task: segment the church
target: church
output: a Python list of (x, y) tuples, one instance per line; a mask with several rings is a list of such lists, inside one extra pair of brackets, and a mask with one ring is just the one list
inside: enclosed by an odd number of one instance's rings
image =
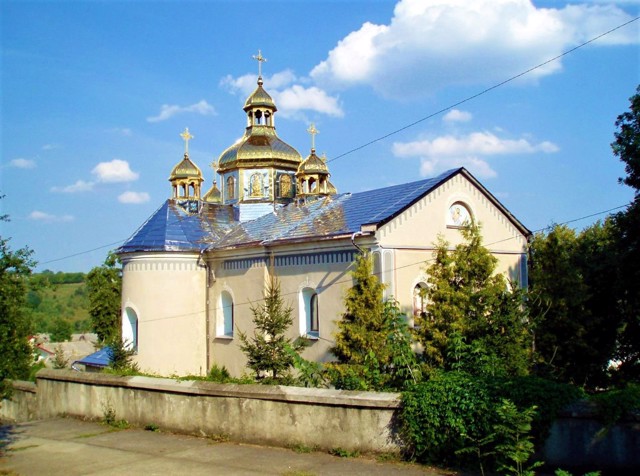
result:
[(246, 372), (246, 358), (239, 346), (238, 332), (253, 333), (252, 307), (262, 300), (270, 272), (276, 274), (285, 304), (293, 309), (290, 337), (305, 336), (312, 343), (304, 350), (303, 358), (321, 362), (333, 359), (330, 351), (339, 319), (344, 311), (343, 297), (353, 283), (351, 273), (356, 255), (365, 249), (371, 253), (375, 272), (385, 287), (385, 298), (395, 298), (410, 320), (425, 307), (420, 291), (427, 284), (426, 262), (431, 259), (439, 235), (454, 246), (461, 241), (460, 228), (469, 221), (482, 224), (484, 243), (498, 260), (498, 271), (520, 283), (527, 283), (527, 242), (530, 232), (465, 168), (452, 169), (430, 179), (356, 193), (339, 192), (331, 182), (327, 159), (316, 155), (314, 140), (316, 131), (311, 125), (312, 148), (306, 158), (277, 135), (275, 125), (276, 105), (259, 74), (256, 88), (243, 105), (247, 123), (243, 137), (220, 154), (214, 165), (213, 185), (203, 194), (203, 171), (189, 158), (188, 143), (192, 137), (187, 128), (181, 135), (185, 142), (185, 154), (169, 174), (168, 199), (116, 250), (123, 264), (122, 311), (122, 336), (133, 347), (140, 370), (162, 375), (205, 375), (212, 366), (226, 367), (234, 377)]

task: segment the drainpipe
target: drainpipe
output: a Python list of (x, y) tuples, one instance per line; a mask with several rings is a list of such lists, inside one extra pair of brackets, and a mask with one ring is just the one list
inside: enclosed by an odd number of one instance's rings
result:
[(355, 243), (355, 238), (358, 236), (364, 236), (364, 233), (361, 231), (357, 231), (353, 233), (351, 237), (351, 241), (354, 247), (355, 247), (363, 254), (365, 253), (363, 249)]

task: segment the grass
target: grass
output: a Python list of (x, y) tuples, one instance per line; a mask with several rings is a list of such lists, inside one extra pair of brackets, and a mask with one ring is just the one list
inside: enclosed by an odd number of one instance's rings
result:
[(318, 450), (318, 446), (309, 446), (302, 444), (299, 444), (291, 446), (291, 449), (297, 453), (302, 454), (304, 454), (314, 452)]
[(358, 457), (360, 453), (356, 450), (357, 451), (351, 451), (338, 447), (334, 448), (333, 448), (328, 452), (332, 455), (345, 458)]

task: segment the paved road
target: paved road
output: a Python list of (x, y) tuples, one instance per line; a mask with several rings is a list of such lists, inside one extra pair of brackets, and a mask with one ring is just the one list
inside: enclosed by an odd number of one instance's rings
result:
[(308, 476), (315, 475), (405, 475), (440, 476), (446, 473), (432, 471), (422, 466), (393, 462), (379, 462), (371, 458), (342, 458), (319, 452), (299, 453), (292, 450), (213, 441), (209, 439), (136, 429), (117, 430), (95, 422), (86, 422), (70, 418), (61, 418), (0, 426), (0, 475), (63, 475), (67, 476), (80, 475), (254, 475)]

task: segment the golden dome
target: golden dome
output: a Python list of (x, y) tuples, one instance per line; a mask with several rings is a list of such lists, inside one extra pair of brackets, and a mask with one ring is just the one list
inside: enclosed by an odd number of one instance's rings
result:
[(320, 158), (316, 154), (314, 149), (312, 149), (311, 153), (300, 165), (296, 174), (296, 175), (309, 174), (329, 174), (328, 168), (325, 162)]
[(262, 88), (263, 82), (261, 76), (258, 79), (258, 86), (254, 91), (247, 99), (243, 108), (246, 112), (250, 109), (258, 107), (271, 109), (274, 113), (277, 109), (275, 103), (269, 94)]
[(210, 190), (203, 196), (203, 200), (204, 202), (213, 203), (221, 203), (222, 201), (222, 197), (221, 192), (218, 188), (216, 182), (214, 181), (212, 186)]
[(278, 138), (274, 128), (266, 126), (253, 126), (248, 128), (241, 140), (227, 149), (220, 155), (218, 163), (218, 172), (220, 173), (233, 168), (245, 166), (250, 167), (275, 167), (296, 170), (302, 161), (302, 158), (298, 151)]
[(202, 174), (198, 166), (193, 163), (189, 158), (188, 154), (185, 153), (182, 161), (175, 166), (172, 171), (168, 180), (172, 181), (178, 179), (186, 179), (195, 177), (200, 179), (202, 182)]

